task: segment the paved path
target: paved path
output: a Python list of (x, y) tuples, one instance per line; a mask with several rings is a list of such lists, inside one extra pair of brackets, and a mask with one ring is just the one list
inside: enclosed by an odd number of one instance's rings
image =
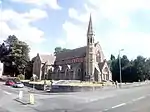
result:
[[(149, 105), (150, 99), (150, 85), (146, 85), (138, 87), (126, 88), (121, 89), (105, 90), (97, 91), (85, 92), (65, 93), (49, 93), (49, 95), (37, 94), (35, 96), (35, 105), (24, 105), (14, 100), (18, 97), (19, 90), (16, 88), (11, 88), (13, 87), (6, 86), (1, 83), (0, 84), (0, 112), (51, 112), (149, 112), (150, 108), (150, 103)], [(28, 99), (29, 92), (28, 94), (29, 89), (27, 88), (23, 88), (21, 89), (24, 93), (24, 99)]]

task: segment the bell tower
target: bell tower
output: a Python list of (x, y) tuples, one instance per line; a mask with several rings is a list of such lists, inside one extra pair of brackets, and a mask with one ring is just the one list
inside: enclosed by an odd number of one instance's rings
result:
[(87, 32), (87, 42), (86, 57), (86, 73), (87, 77), (90, 77), (86, 80), (94, 81), (94, 65), (95, 59), (94, 55), (95, 57), (94, 50), (94, 34), (92, 24), (92, 19), (90, 14), (90, 18)]

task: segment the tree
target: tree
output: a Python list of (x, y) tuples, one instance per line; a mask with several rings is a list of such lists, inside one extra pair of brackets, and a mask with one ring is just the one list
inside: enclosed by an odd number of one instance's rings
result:
[[(133, 82), (141, 80), (142, 81), (148, 79), (150, 79), (150, 58), (148, 59), (147, 59), (142, 56), (137, 56), (137, 58), (133, 60), (129, 60), (126, 55), (123, 55), (121, 58), (121, 65), (122, 81), (125, 82)], [(119, 83), (120, 79), (120, 75), (119, 70), (120, 72), (119, 63), (119, 58), (115, 59), (115, 58), (112, 54), (110, 59), (111, 61), (110, 68), (112, 73), (112, 77), (115, 82), (117, 80)]]
[(2, 63), (4, 59), (8, 54), (9, 56), (9, 54), (11, 51), (12, 50), (3, 43), (1, 44), (0, 45), (0, 60)]
[(131, 82), (135, 80), (134, 77), (134, 73), (135, 75), (133, 65), (134, 64), (130, 63), (130, 61), (126, 55), (123, 55), (121, 59), (121, 63), (122, 73), (122, 81), (125, 82)]
[(29, 51), (30, 51), (29, 47), (25, 42), (18, 40), (18, 38), (14, 35), (11, 36), (11, 34), (5, 41), (5, 42), (12, 50), (7, 58), (5, 58), (4, 62), (10, 63), (8, 64), (12, 66), (12, 68), (14, 68), (16, 74), (22, 73), (25, 71), (23, 71), (25, 67), (25, 66), (28, 62), (30, 60), (29, 57)]
[(145, 76), (146, 74), (146, 79), (150, 79), (150, 58), (146, 60), (145, 68), (146, 72), (146, 73)]
[(56, 54), (61, 52), (62, 50), (62, 48), (60, 47), (56, 47), (55, 50), (54, 54), (56, 55)]
[[(134, 77), (135, 73), (134, 66), (132, 61), (129, 61), (129, 60), (126, 55), (123, 55), (121, 58), (121, 66), (122, 80), (124, 82), (130, 82), (135, 81), (135, 75)], [(111, 55), (111, 61), (110, 68), (112, 73), (112, 77), (115, 82), (117, 80), (119, 83), (120, 79), (120, 74), (119, 70), (120, 72), (119, 63), (119, 56), (116, 60), (115, 57), (116, 56)]]
[(113, 60), (111, 61), (115, 60), (115, 56), (111, 54), (110, 60)]
[(55, 55), (64, 51), (68, 51), (69, 49), (58, 47), (56, 47), (54, 53)]
[(31, 79), (33, 71), (32, 67), (33, 69), (33, 60), (32, 60), (28, 62), (25, 68), (25, 79)]
[(146, 76), (146, 58), (145, 58), (142, 56), (137, 56), (137, 57), (134, 61), (134, 65), (136, 70), (137, 78), (140, 80), (145, 80)]

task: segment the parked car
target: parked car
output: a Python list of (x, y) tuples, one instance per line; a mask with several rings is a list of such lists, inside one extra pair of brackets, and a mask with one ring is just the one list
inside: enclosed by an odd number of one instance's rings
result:
[(18, 88), (23, 88), (24, 86), (25, 85), (21, 82), (16, 82), (13, 86), (13, 87)]
[(8, 80), (4, 83), (9, 86), (12, 86), (16, 83), (12, 80)]

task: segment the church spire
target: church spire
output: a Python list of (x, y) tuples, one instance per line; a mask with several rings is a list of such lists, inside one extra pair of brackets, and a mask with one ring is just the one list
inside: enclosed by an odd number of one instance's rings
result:
[(90, 13), (90, 18), (88, 28), (87, 35), (93, 35), (95, 33), (93, 33), (92, 20), (91, 15)]

